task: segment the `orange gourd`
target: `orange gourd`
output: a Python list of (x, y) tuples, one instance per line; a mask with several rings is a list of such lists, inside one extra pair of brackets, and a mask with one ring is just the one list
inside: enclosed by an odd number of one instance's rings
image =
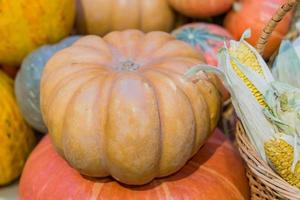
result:
[(225, 12), (230, 9), (234, 1), (235, 0), (168, 0), (170, 4), (174, 9), (183, 14), (187, 16), (194, 17), (198, 17), (203, 18), (215, 16), (219, 15)]
[[(233, 10), (227, 14), (224, 23), (225, 28), (229, 31), (236, 40), (240, 39), (243, 33), (247, 28), (251, 28), (251, 37), (247, 40), (251, 45), (255, 46), (263, 30), (267, 23), (275, 13), (277, 10), (286, 0), (241, 0), (240, 2), (236, 2)], [(288, 31), (290, 23), (292, 17), (292, 13), (288, 13), (284, 18), (277, 26), (269, 39), (264, 52), (264, 58), (268, 59), (274, 52), (279, 46), (282, 39)]]
[(138, 185), (147, 183), (155, 177), (161, 177), (169, 175), (179, 170), (200, 148), (216, 126), (220, 111), (221, 104), (220, 95), (211, 76), (203, 72), (197, 85), (182, 76), (193, 65), (203, 62), (203, 58), (194, 48), (170, 35), (163, 32), (153, 32), (145, 34), (137, 30), (129, 30), (121, 32), (112, 32), (103, 38), (96, 36), (87, 36), (80, 39), (71, 46), (57, 53), (50, 59), (45, 68), (41, 80), (41, 109), (44, 121), (49, 131), (55, 147), (62, 156), (75, 168), (83, 174), (94, 177), (112, 176), (123, 183)]
[(112, 31), (128, 29), (139, 29), (145, 32), (154, 31), (170, 31), (174, 24), (174, 14), (167, 2), (167, 0), (125, 0), (121, 1), (113, 0), (77, 0), (77, 13), (76, 26), (78, 31), (84, 34), (86, 33), (91, 34), (104, 35)]
[(136, 187), (129, 187), (119, 183), (110, 178), (100, 179), (89, 179), (81, 175), (67, 164), (54, 150), (48, 136), (43, 139), (30, 156), (26, 164), (20, 180), (19, 189), (19, 196), (21, 200), (36, 200), (40, 199), (47, 200), (59, 199), (102, 200), (140, 200), (144, 199), (151, 200), (163, 200), (174, 199), (179, 200), (183, 199), (194, 200), (245, 200), (249, 199), (249, 193), (248, 182), (245, 173), (243, 163), (239, 155), (230, 143), (218, 129), (209, 140), (191, 160), (177, 173), (171, 176), (160, 179), (156, 179), (147, 185)]

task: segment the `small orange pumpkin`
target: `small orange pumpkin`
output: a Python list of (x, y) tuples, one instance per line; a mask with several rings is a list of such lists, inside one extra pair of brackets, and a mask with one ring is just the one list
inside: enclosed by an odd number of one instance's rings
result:
[(216, 126), (221, 106), (220, 95), (210, 76), (203, 73), (199, 82), (195, 84), (183, 77), (184, 73), (194, 65), (203, 62), (203, 58), (194, 48), (170, 35), (163, 32), (152, 32), (145, 34), (137, 30), (129, 30), (121, 32), (112, 32), (103, 38), (96, 36), (87, 36), (80, 39), (71, 46), (57, 53), (50, 59), (45, 68), (41, 80), (41, 109), (44, 121), (47, 126), (54, 144), (59, 153), (75, 168), (83, 174), (94, 177), (101, 177), (109, 175), (126, 184), (144, 184), (156, 177), (166, 176), (179, 170), (200, 148)]
[[(243, 33), (247, 28), (251, 28), (251, 37), (247, 40), (251, 45), (255, 46), (260, 36), (263, 29), (274, 14), (277, 10), (286, 0), (241, 0), (240, 2), (236, 2), (233, 10), (227, 14), (224, 23), (225, 28), (230, 32), (235, 39), (239, 40)], [(282, 39), (288, 31), (290, 22), (292, 17), (292, 13), (288, 13), (284, 18), (277, 26), (269, 39), (264, 52), (264, 56), (267, 60), (279, 46)]]
[(131, 187), (121, 184), (110, 178), (100, 179), (89, 179), (81, 175), (75, 170), (70, 167), (55, 151), (48, 136), (43, 139), (30, 156), (26, 164), (20, 180), (19, 191), (19, 196), (21, 200), (59, 200), (64, 199), (93, 200), (145, 200), (168, 200), (172, 199), (181, 200), (245, 200), (249, 199), (249, 187), (243, 163), (238, 153), (232, 145), (217, 128), (213, 135), (190, 161), (177, 173), (171, 176), (155, 180), (146, 185), (135, 187)]
[(223, 13), (230, 9), (234, 1), (235, 0), (168, 0), (171, 6), (173, 6), (175, 10), (187, 16), (194, 17), (198, 17), (203, 18), (210, 17), (222, 14)]

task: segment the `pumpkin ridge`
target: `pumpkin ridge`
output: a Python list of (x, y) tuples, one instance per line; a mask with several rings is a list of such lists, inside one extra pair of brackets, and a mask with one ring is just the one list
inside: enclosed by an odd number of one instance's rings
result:
[[(98, 65), (104, 65), (104, 66), (111, 61), (112, 57), (111, 52), (108, 56), (106, 52), (103, 53), (99, 51), (101, 50), (95, 50), (91, 48), (90, 47), (90, 46), (77, 45), (73, 45), (63, 49), (55, 53), (51, 58), (46, 65), (45, 70), (48, 74), (49, 73), (58, 69), (61, 68), (74, 64), (85, 64), (82, 60), (86, 61), (90, 60), (91, 57), (93, 61), (93, 62), (87, 64)], [(84, 55), (83, 52), (87, 52), (90, 57), (84, 58), (80, 57)], [(72, 55), (71, 57), (69, 56)]]
[(175, 84), (177, 89), (186, 97), (189, 103), (190, 107), (192, 111), (193, 117), (194, 129), (193, 127), (194, 142), (193, 146), (190, 157), (191, 156), (193, 155), (196, 148), (197, 148), (196, 145), (197, 129), (197, 127), (195, 117), (195, 112), (194, 107), (190, 99), (184, 90), (181, 86), (179, 86), (178, 82), (171, 77), (165, 72), (161, 71), (157, 68), (153, 68), (148, 70), (158, 73), (159, 73), (164, 76), (168, 78), (170, 80)]
[[(110, 108), (111, 101), (110, 100), (112, 97), (112, 89), (114, 86), (120, 75), (119, 76), (119, 72), (113, 72), (111, 76), (112, 77), (110, 81), (110, 82), (105, 81), (105, 85), (106, 84), (110, 83), (108, 91), (107, 98), (106, 108)], [(109, 159), (108, 158), (106, 148), (107, 143), (106, 139), (108, 119), (109, 119), (109, 113), (111, 113), (107, 111), (105, 114), (105, 121), (102, 123), (104, 123), (103, 136), (103, 141), (106, 141), (102, 143), (104, 144), (103, 146), (105, 147), (103, 153), (103, 157), (106, 159), (103, 159), (104, 161)], [(111, 172), (108, 166), (107, 165), (108, 162), (106, 161), (103, 165), (105, 166), (105, 170), (112, 176)], [(111, 162), (110, 160), (109, 162)]]
[[(110, 174), (109, 170), (107, 166), (106, 159), (106, 152), (104, 147), (106, 142), (104, 142), (105, 140), (106, 127), (107, 121), (108, 117), (107, 119), (108, 112), (106, 112), (105, 115), (106, 115), (104, 119), (106, 120), (102, 122), (105, 123), (101, 126), (105, 127), (103, 129), (103, 135), (102, 133), (100, 137), (100, 141), (98, 141), (103, 148), (104, 149), (103, 154), (102, 161), (103, 167), (106, 169), (104, 170)], [(104, 86), (109, 83), (110, 84), (108, 92), (109, 91), (110, 92), (113, 85), (116, 80), (116, 77), (112, 78), (109, 82), (109, 77), (116, 76), (116, 73), (111, 74), (113, 75), (108, 75), (108, 76), (104, 78), (102, 82), (104, 84), (101, 86)], [(106, 107), (108, 107), (109, 102), (111, 95), (112, 94), (109, 94), (105, 97), (108, 97), (104, 100), (106, 100)], [(105, 91), (104, 88), (106, 87), (102, 87), (102, 91), (100, 91), (99, 96), (102, 96), (104, 91)], [(98, 108), (101, 109), (101, 107)]]
[[(88, 69), (96, 69), (103, 70), (106, 68), (100, 68), (102, 67), (96, 64), (84, 63), (71, 63), (73, 64), (64, 65), (52, 70), (46, 74), (44, 77), (44, 73), (42, 74), (43, 78), (43, 82), (45, 82), (49, 81), (47, 80), (52, 78), (53, 74), (58, 73), (58, 71), (62, 70), (62, 71), (67, 69), (65, 68), (70, 68), (74, 69), (75, 68), (79, 68), (76, 70), (83, 70), (83, 68), (87, 70)], [(68, 73), (68, 75), (73, 75), (71, 74), (77, 72), (75, 71), (71, 73)], [(83, 64), (84, 66), (84, 67), (82, 66)]]
[[(162, 67), (161, 64), (163, 64), (167, 59), (169, 63), (170, 62), (185, 62), (186, 64), (188, 61), (191, 66), (186, 68), (188, 69), (197, 64), (199, 64), (200, 61), (198, 59), (191, 57), (187, 57), (179, 56), (177, 57), (169, 57), (165, 58), (165, 57), (157, 59), (153, 62), (149, 64), (147, 64), (147, 68), (146, 66), (145, 69), (150, 68), (154, 68), (154, 69), (158, 68), (165, 69), (174, 73), (176, 73), (181, 76), (185, 75), (183, 74), (188, 70), (184, 70), (184, 72), (179, 72), (173, 69), (173, 67), (171, 68)], [(148, 66), (149, 65), (149, 68)]]
[[(68, 115), (68, 114), (70, 111), (70, 105), (74, 105), (71, 103), (75, 101), (78, 94), (80, 94), (82, 89), (90, 85), (93, 80), (100, 78), (96, 75), (82, 83), (73, 93), (65, 109), (64, 115), (62, 118), (63, 119), (64, 119), (61, 126), (63, 127), (60, 129), (64, 129), (66, 126), (66, 122), (67, 118), (65, 117), (64, 116)], [(66, 148), (68, 148), (64, 142), (62, 141), (65, 141), (66, 134), (61, 133), (61, 144), (63, 144), (62, 146), (64, 157), (68, 157), (66, 155)], [(103, 78), (101, 81), (97, 80), (97, 82), (99, 82), (103, 83), (103, 82), (105, 79), (105, 77), (103, 81)], [(93, 137), (97, 137), (97, 139), (99, 139), (99, 135), (97, 135)], [(71, 159), (68, 158), (69, 162)], [(73, 166), (73, 162), (71, 165)], [(81, 171), (80, 169), (77, 170)], [(103, 159), (100, 160), (103, 161)], [(99, 92), (98, 95), (99, 97)]]
[[(182, 167), (184, 166), (189, 159), (190, 157), (190, 153), (186, 153), (188, 154), (188, 156), (184, 157), (181, 155), (182, 160), (180, 161), (186, 160), (183, 162), (181, 162), (181, 167), (178, 162), (177, 164), (179, 165), (173, 165), (172, 168), (169, 169), (168, 173), (165, 173), (168, 171), (162, 172), (160, 169), (160, 175), (157, 177), (165, 177), (176, 172)], [(144, 74), (147, 78), (151, 80), (156, 78), (161, 77), (165, 78), (162, 73), (157, 73), (154, 71), (146, 71)], [(167, 131), (170, 127), (167, 123), (162, 120), (162, 138), (167, 138), (164, 140), (167, 140), (172, 137), (170, 137), (171, 133), (165, 133), (163, 127), (165, 127)], [(192, 108), (191, 108), (189, 103), (184, 94), (180, 93), (180, 99), (186, 103), (185, 106), (189, 111), (186, 112), (192, 112)], [(168, 83), (172, 83), (172, 85), (175, 85), (172, 80), (169, 80), (162, 83), (166, 85), (166, 88), (171, 88), (172, 86)], [(159, 99), (164, 99), (164, 93), (158, 92), (156, 93), (159, 95), (157, 95)], [(160, 84), (156, 83), (160, 81), (152, 81), (156, 84), (153, 84), (156, 89), (157, 92)], [(190, 152), (193, 146), (193, 144), (191, 141), (189, 149)], [(162, 155), (164, 154), (163, 147), (162, 149)], [(186, 135), (184, 139), (187, 139), (188, 135), (187, 137)], [(174, 151), (171, 151), (171, 153), (174, 153)], [(167, 155), (166, 159), (169, 159)], [(160, 164), (161, 167), (162, 163), (162, 161)], [(165, 159), (163, 163), (165, 164)], [(165, 80), (167, 79), (163, 79), (161, 80)], [(164, 147), (164, 145), (161, 146)]]
[(162, 117), (163, 119), (161, 112), (161, 101), (158, 95), (157, 89), (150, 78), (148, 78), (146, 74), (141, 75), (145, 78), (150, 85), (151, 88), (153, 89), (155, 97), (157, 104), (158, 111), (159, 117), (160, 136), (160, 147), (159, 162), (157, 166), (158, 166), (159, 170), (157, 172), (157, 176), (159, 177), (161, 173), (161, 166), (162, 158), (162, 154), (164, 143), (162, 142), (163, 140), (163, 134), (162, 121)]
[(137, 4), (138, 15), (138, 17), (137, 21), (138, 19), (137, 25), (138, 23), (138, 27), (142, 27), (143, 30), (143, 28), (142, 23), (143, 25), (142, 20), (143, 22), (143, 17), (142, 13), (144, 12), (142, 12), (143, 6), (141, 2), (143, 1), (137, 1), (138, 6)]
[[(173, 37), (171, 36), (167, 33), (162, 33), (166, 35), (163, 36), (166, 36), (166, 40), (161, 41), (159, 44), (159, 46), (156, 46), (154, 50), (153, 48), (150, 52), (147, 53), (149, 54), (143, 54), (142, 58), (143, 57), (148, 57), (152, 58), (151, 55), (153, 54), (164, 46), (167, 41), (169, 41), (173, 40)], [(141, 43), (141, 47), (143, 45), (148, 46), (146, 45), (148, 41), (148, 40), (152, 39), (152, 40), (157, 38), (150, 38), (153, 37), (158, 37), (153, 34), (159, 34), (157, 33), (161, 34), (160, 33), (159, 31), (154, 31), (149, 33), (148, 32), (145, 36), (145, 37), (144, 41)], [(141, 52), (145, 53), (144, 51)], [(149, 60), (151, 60), (150, 58)], [(147, 64), (148, 66), (148, 63)]]
[[(44, 119), (48, 127), (49, 125), (49, 123), (54, 123), (52, 122), (56, 120), (49, 120), (49, 116), (54, 109), (55, 111), (55, 108), (50, 108), (54, 106), (52, 106), (54, 101), (55, 101), (59, 92), (57, 92), (56, 95), (52, 95), (56, 98), (53, 98), (50, 105), (48, 105), (49, 110), (48, 111), (45, 115)], [(59, 129), (61, 129), (63, 128), (63, 124), (62, 124), (57, 128), (58, 130), (56, 133), (54, 133), (49, 127), (49, 130), (52, 134), (50, 135), (53, 142), (55, 140), (53, 136), (51, 135), (54, 134), (55, 134), (57, 138), (57, 136), (60, 135), (59, 137), (60, 137), (59, 141), (57, 140), (55, 141), (60, 143), (58, 144), (62, 144), (61, 142), (62, 138), (62, 134), (63, 134)], [(63, 151), (63, 147), (59, 147), (60, 145), (55, 144), (55, 148), (56, 148), (60, 155), (64, 155)], [(62, 115), (64, 115), (60, 118), (63, 119), (66, 114), (66, 110), (69, 104), (69, 103), (72, 99), (71, 97), (68, 101), (67, 106), (64, 111)], [(92, 78), (91, 76), (89, 79), (84, 81), (84, 84), (87, 81), (88, 81), (93, 78), (97, 77), (97, 74), (92, 74)], [(77, 78), (72, 77), (71, 81), (75, 81), (73, 80)], [(62, 86), (61, 88), (63, 88)]]
[[(74, 70), (76, 71), (68, 72), (67, 75), (73, 75), (80, 74), (80, 72), (89, 70), (97, 70), (97, 67), (91, 67), (93, 68), (86, 67), (88, 68), (83, 68), (79, 65), (67, 65), (67, 66), (56, 69), (52, 71), (48, 74), (45, 75), (45, 78), (44, 76), (42, 77), (43, 81), (40, 83), (42, 83), (41, 85), (43, 85), (43, 83), (47, 82), (47, 81), (49, 81), (47, 80), (52, 78), (52, 76), (56, 75), (55, 78), (56, 76), (57, 78), (56, 72), (57, 73), (60, 71), (66, 70), (66, 68), (71, 68), (73, 69), (78, 66), (78, 69)], [(54, 86), (51, 87), (53, 88), (52, 91), (55, 87), (56, 89), (57, 84), (60, 84), (58, 83), (64, 80), (66, 81), (64, 77), (60, 77), (61, 80), (58, 80)], [(51, 92), (48, 93), (51, 94)]]
[[(183, 76), (179, 73), (172, 70), (171, 70), (164, 68), (151, 68), (151, 70), (157, 71), (155, 70), (161, 71), (167, 75), (167, 73), (173, 74), (175, 76), (181, 77)], [(207, 116), (209, 120), (208, 123), (209, 127), (207, 131), (206, 138), (207, 139), (211, 133), (212, 132), (208, 130), (211, 130), (211, 122), (210, 122), (211, 120), (209, 119), (210, 117), (209, 109), (207, 109)], [(209, 108), (205, 98), (201, 99), (203, 100), (202, 103), (204, 103), (207, 107), (208, 108)], [(179, 81), (175, 81), (176, 83), (176, 85), (180, 85), (180, 82)], [(195, 116), (195, 112), (193, 108), (194, 118)], [(192, 108), (194, 106), (192, 106), (193, 104), (191, 103)], [(213, 84), (210, 80), (209, 82)], [(195, 129), (196, 130), (196, 134), (197, 134), (197, 130)], [(202, 146), (201, 144), (199, 148)], [(207, 81), (205, 80), (204, 80), (202, 81)], [(198, 88), (198, 86), (195, 87)], [(195, 154), (197, 152), (196, 150)], [(168, 76), (170, 77), (169, 74)], [(205, 142), (204, 140), (203, 142)]]
[[(152, 67), (148, 67), (151, 69), (159, 69), (168, 71), (168, 73), (178, 74), (176, 75), (180, 76), (184, 76), (182, 74), (173, 70), (169, 68), (159, 67), (156, 66)], [(217, 90), (217, 87), (213, 81), (211, 81), (211, 78), (205, 73), (204, 73), (206, 77), (207, 75), (208, 80), (201, 80), (203, 81), (210, 84)], [(206, 104), (209, 109), (209, 105), (207, 101), (206, 102), (206, 98), (204, 98), (204, 101)], [(211, 111), (208, 109), (209, 111), (209, 116), (211, 115)], [(211, 125), (212, 121), (210, 118), (210, 123)], [(204, 96), (202, 92), (201, 90), (201, 94)], [(217, 120), (220, 117), (216, 117)], [(146, 70), (149, 68), (144, 69)], [(208, 133), (207, 138), (209, 135)], [(211, 129), (213, 128), (212, 126)], [(199, 87), (198, 85), (197, 87)]]
[[(232, 192), (234, 192), (238, 198), (236, 199), (244, 199), (243, 195), (241, 194), (235, 185), (226, 178), (221, 174), (218, 172), (209, 168), (209, 167), (202, 165), (199, 166), (196, 161), (191, 160), (190, 162), (191, 166), (195, 167), (199, 167), (199, 168), (204, 170), (214, 175), (214, 177), (218, 177), (222, 182), (226, 182), (225, 186), (226, 185), (228, 185), (232, 188)], [(201, 172), (197, 171), (195, 172), (199, 173)]]
[(162, 139), (162, 127), (161, 118), (160, 105), (160, 101), (157, 94), (157, 91), (154, 85), (151, 80), (147, 78), (144, 74), (140, 74), (140, 75), (144, 80), (144, 81), (148, 83), (150, 88), (154, 91), (153, 92), (155, 99), (157, 109), (158, 113), (159, 129), (159, 136), (160, 134), (159, 140), (160, 138), (159, 144), (160, 142), (160, 148), (158, 156), (159, 156), (157, 167), (158, 168), (156, 176), (158, 176), (160, 171), (160, 167), (162, 151), (163, 147), (162, 149), (163, 144)]
[[(75, 47), (86, 48), (96, 51), (99, 53), (109, 53), (107, 52), (106, 52), (103, 50), (90, 45), (85, 45), (81, 43), (76, 43), (76, 42), (70, 47), (74, 47), (75, 45)], [(87, 36), (86, 36), (84, 37), (89, 37)], [(71, 48), (69, 47), (68, 47), (66, 48)], [(102, 39), (101, 36), (100, 38)], [(108, 49), (110, 50), (109, 47)]]
[[(75, 80), (76, 80), (80, 77), (83, 77), (86, 73), (89, 74), (91, 73), (90, 69), (84, 69), (86, 70), (76, 71), (74, 73), (68, 74), (69, 76), (72, 75), (72, 77), (68, 79), (67, 79), (63, 77), (53, 86), (52, 90), (49, 91), (48, 96), (52, 97), (47, 104), (44, 105), (50, 108), (51, 108), (52, 105), (60, 90), (65, 87), (69, 84)], [(97, 72), (98, 72), (98, 69), (95, 69), (92, 71)], [(96, 74), (90, 74), (94, 76)], [(97, 74), (97, 76), (99, 75), (101, 74)], [(63, 84), (63, 88), (62, 86)]]
[[(193, 47), (182, 41), (178, 40), (177, 41), (175, 37), (172, 37), (169, 41), (165, 42), (162, 46), (154, 52), (152, 54), (152, 59), (154, 60), (161, 59), (166, 60), (174, 58), (176, 59), (179, 58), (185, 58), (185, 59), (189, 58), (198, 60), (200, 62), (201, 59), (202, 61), (204, 57), (196, 52)], [(182, 48), (185, 48), (186, 51), (178, 53), (177, 51), (182, 50)], [(163, 51), (162, 50), (170, 45), (172, 48), (168, 47), (170, 48), (167, 50)], [(176, 52), (176, 54), (170, 54), (173, 53)], [(158, 51), (162, 51), (161, 53)]]

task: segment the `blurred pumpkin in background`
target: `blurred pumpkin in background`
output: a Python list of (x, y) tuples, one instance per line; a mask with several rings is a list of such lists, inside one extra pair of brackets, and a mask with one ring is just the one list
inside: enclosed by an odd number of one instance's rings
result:
[[(276, 12), (277, 10), (286, 0), (241, 0), (234, 3), (233, 10), (229, 12), (225, 18), (224, 23), (225, 28), (229, 31), (236, 40), (239, 40), (243, 33), (247, 28), (251, 28), (251, 37), (246, 40), (252, 45), (255, 46), (264, 28), (269, 21)], [(264, 51), (264, 58), (268, 59), (278, 48), (282, 39), (288, 31), (292, 16), (292, 14), (290, 11), (284, 18), (281, 22), (279, 22), (268, 41), (268, 42)]]
[[(177, 38), (175, 39), (181, 40), (189, 44), (195, 48), (200, 54), (204, 55), (206, 62), (211, 65), (217, 66), (218, 62), (217, 55), (218, 50), (224, 46), (224, 42), (228, 41), (232, 38), (228, 31), (222, 27), (214, 24), (204, 23), (190, 23), (192, 24), (187, 24), (173, 31), (172, 34)], [(217, 83), (219, 83), (219, 87), (223, 96), (224, 100), (229, 99), (230, 95), (226, 89), (219, 80)]]
[(18, 104), (22, 112), (24, 117), (29, 124), (34, 128), (42, 133), (46, 133), (47, 129), (43, 121), (40, 110), (40, 83), (41, 75), (46, 64), (49, 59), (58, 51), (69, 46), (79, 38), (79, 36), (72, 36), (63, 40), (56, 44), (52, 45), (46, 45), (37, 49), (28, 55), (23, 61), (20, 69), (17, 75), (15, 83), (15, 92)]
[(158, 30), (163, 31), (170, 31), (174, 24), (174, 14), (172, 10), (169, 6), (166, 0), (125, 0), (121, 1), (115, 0), (77, 0), (77, 18), (76, 27), (80, 34), (91, 34), (104, 35), (109, 32), (117, 30), (132, 29), (139, 29), (145, 32)]
[(75, 4), (74, 0), (0, 0), (0, 7), (0, 64), (11, 66), (18, 66), (26, 55), (31, 51), (39, 46), (49, 43), (53, 43), (58, 41), (69, 34), (73, 25), (75, 13)]
[(230, 9), (232, 5), (235, 0), (168, 0), (168, 1), (173, 8), (179, 12), (187, 16), (191, 17), (195, 17), (204, 18), (216, 16), (224, 13)]
[(218, 63), (217, 57), (217, 53), (220, 48), (224, 47), (224, 43), (232, 39), (232, 37), (228, 31), (222, 27), (214, 24), (204, 23), (190, 23), (192, 24), (187, 24), (173, 31), (172, 34), (179, 40), (186, 42), (194, 47), (198, 52), (204, 56), (207, 63), (211, 65), (217, 65)]
[(10, 66), (4, 65), (0, 67), (0, 69), (2, 69), (4, 73), (6, 73), (10, 78), (14, 79), (18, 71), (18, 67), (14, 66)]
[(55, 150), (48, 136), (45, 137), (33, 152), (27, 162), (20, 180), (19, 193), (20, 199), (24, 200), (53, 199), (73, 199), (88, 200), (92, 199), (97, 200), (145, 200), (167, 200), (174, 199), (178, 200), (182, 199), (191, 200), (249, 200), (249, 188), (243, 163), (237, 151), (219, 130), (216, 130), (212, 137), (208, 140), (195, 156), (178, 172), (171, 176), (154, 180), (150, 183), (146, 185), (136, 187), (123, 185), (110, 178), (98, 179), (89, 179), (79, 174), (79, 172), (69, 166), (67, 162), (60, 157)]
[(41, 81), (41, 111), (55, 147), (60, 154), (75, 168), (85, 175), (96, 177), (113, 176), (119, 181), (127, 184), (140, 185), (150, 182), (153, 178), (169, 175), (179, 170), (201, 147), (217, 125), (221, 107), (221, 99), (217, 88), (208, 74), (203, 73), (196, 85), (182, 76), (194, 64), (203, 63), (203, 57), (191, 46), (164, 32), (152, 32), (145, 34), (137, 30), (128, 30), (119, 32), (111, 32), (103, 38), (96, 36), (87, 36), (80, 39), (71, 46), (55, 54), (48, 62), (44, 70)]
[(20, 175), (26, 160), (35, 143), (35, 138), (33, 133), (29, 126), (25, 122), (17, 105), (13, 91), (13, 80), (9, 78), (9, 77), (0, 70), (0, 186), (4, 185), (9, 183), (15, 179)]

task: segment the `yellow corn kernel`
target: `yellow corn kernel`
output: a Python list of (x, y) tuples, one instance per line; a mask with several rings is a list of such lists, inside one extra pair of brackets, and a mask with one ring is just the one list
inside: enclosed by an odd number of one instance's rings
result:
[(230, 50), (229, 53), (232, 56), (236, 58), (243, 64), (246, 66), (248, 66), (259, 74), (263, 76), (264, 76), (262, 68), (256, 57), (256, 56), (252, 50), (245, 44), (244, 43), (240, 43), (239, 48), (233, 49), (235, 50)]
[[(259, 63), (257, 59), (255, 54), (251, 51), (251, 49), (243, 43), (240, 43), (239, 48), (234, 49), (229, 51), (230, 56), (237, 58), (239, 62), (246, 66), (248, 66), (252, 69), (258, 73), (263, 76), (263, 73), (262, 68)], [(265, 108), (267, 108), (268, 107), (266, 102), (265, 101), (263, 94), (260, 93), (255, 86), (242, 72), (238, 67), (234, 60), (231, 60), (231, 64), (233, 68), (233, 69), (250, 90), (253, 95), (259, 103), (261, 105)]]
[(291, 169), (291, 168), (293, 161), (293, 155), (294, 151), (292, 146), (282, 139), (273, 139), (268, 141), (264, 144), (264, 146), (265, 152), (269, 160), (275, 169), (278, 174), (285, 180), (292, 185), (296, 186), (296, 187), (300, 188), (300, 160), (297, 162), (296, 167), (294, 173)]
[(237, 66), (237, 64), (235, 62), (231, 61), (231, 64), (234, 70), (241, 79), (246, 85), (248, 87), (252, 94), (256, 99), (259, 103), (261, 105), (265, 108), (269, 107), (265, 101), (263, 94), (260, 93), (255, 86), (242, 72)]

